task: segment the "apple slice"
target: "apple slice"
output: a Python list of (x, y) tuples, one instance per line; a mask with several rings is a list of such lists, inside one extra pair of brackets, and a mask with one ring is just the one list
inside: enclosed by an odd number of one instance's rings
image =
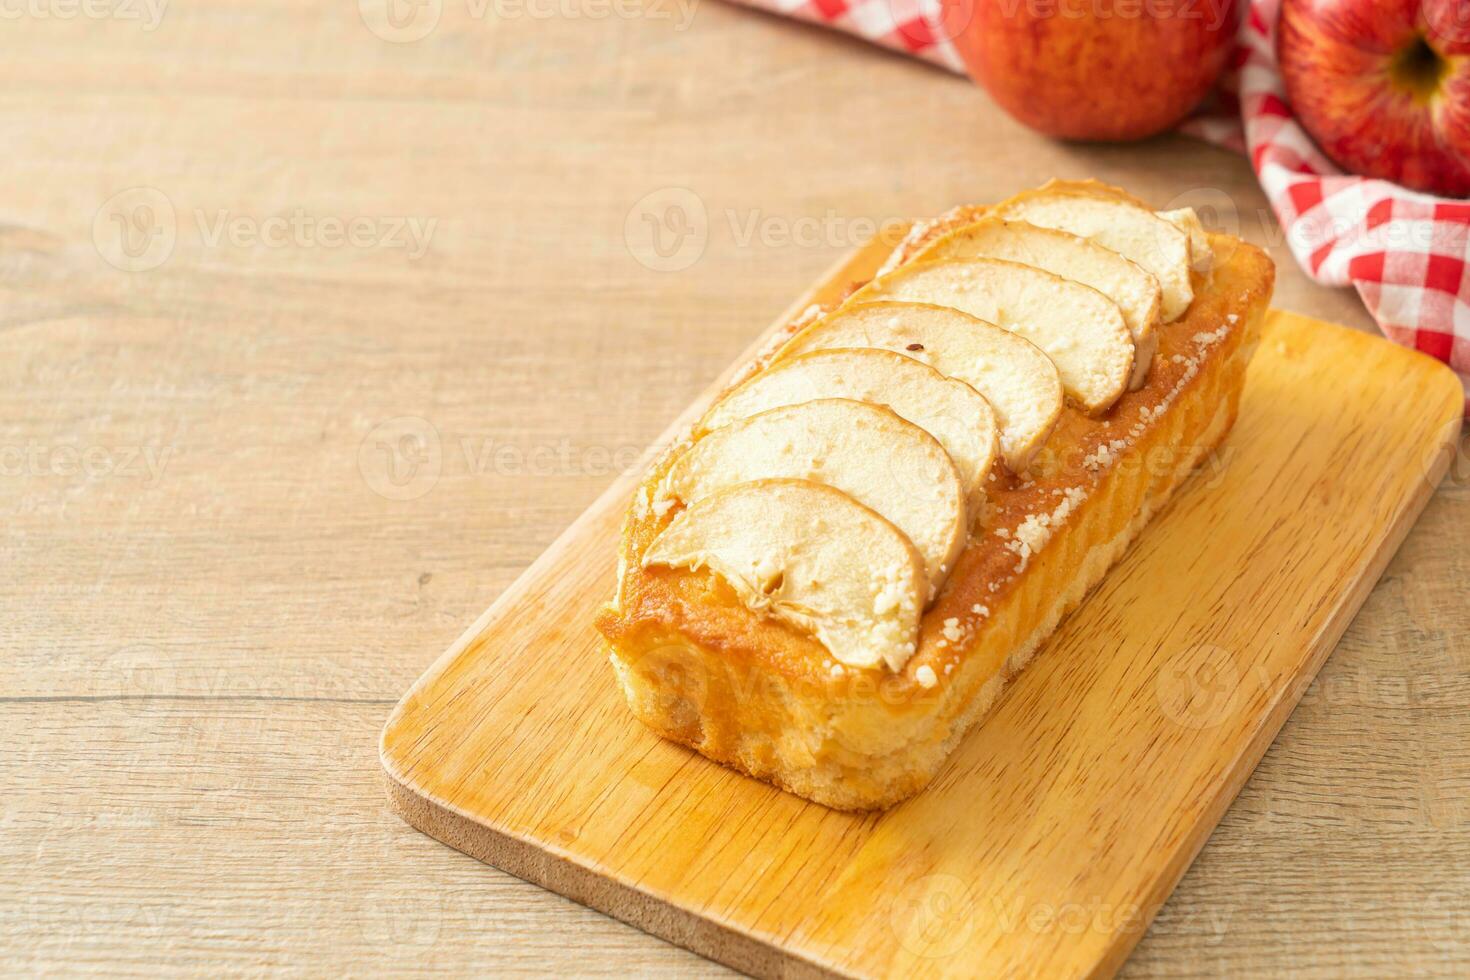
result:
[(1128, 385), (1132, 390), (1142, 386), (1157, 346), (1156, 328), (1160, 317), (1161, 289), (1155, 276), (1116, 252), (1065, 231), (989, 217), (957, 229), (931, 242), (914, 256), (915, 262), (993, 258), (1026, 264), (1090, 287), (1111, 299), (1120, 310), (1135, 346), (1134, 369)]
[(745, 604), (813, 634), (840, 663), (861, 669), (883, 664), (898, 671), (914, 652), (927, 587), (922, 559), (907, 537), (887, 520), (840, 491), (819, 483), (800, 480), (759, 480), (719, 489), (678, 514), (650, 545), (642, 560), (643, 567), (708, 568), (727, 581)]
[(1122, 202), (1153, 213), (1178, 227), (1188, 235), (1191, 255), (1191, 266), (1196, 272), (1207, 274), (1213, 266), (1213, 253), (1208, 234), (1193, 208), (1185, 207), (1162, 211), (1153, 211), (1151, 205), (1121, 188), (1093, 179), (1070, 181), (1052, 179), (1041, 190), (1059, 190), (1069, 193)]
[(1106, 186), (1093, 182), (1051, 182), (1039, 189), (1027, 191), (997, 205), (991, 212), (997, 217), (1061, 229), (1091, 240), (1125, 256), (1156, 276), (1162, 289), (1162, 316), (1166, 323), (1181, 317), (1194, 298), (1190, 279), (1191, 255), (1189, 233), (1126, 197), (1113, 195)]
[(1136, 351), (1119, 307), (1099, 291), (1035, 267), (998, 259), (976, 259), (908, 263), (861, 288), (849, 301), (857, 303), (880, 300), (920, 302), (952, 307), (1017, 333), (1047, 354), (1055, 364), (1066, 392), (1090, 415), (1104, 412), (1128, 387)]
[(945, 376), (922, 363), (890, 351), (868, 348), (814, 351), (779, 362), (723, 396), (696, 426), (697, 436), (773, 408), (824, 398), (846, 398), (882, 405), (933, 435), (952, 459), (960, 475), (968, 499), (978, 504), (983, 497), (982, 486), (999, 448), (998, 429), (989, 403), (967, 383)]
[(882, 406), (833, 397), (774, 408), (715, 430), (698, 440), (673, 462), (660, 487), (659, 500), (676, 499), (688, 505), (724, 487), (760, 479), (794, 478), (829, 484), (885, 517), (906, 534), (924, 558), (927, 577), (935, 591), (942, 584), (966, 540), (968, 528), (965, 496), (957, 469), (941, 445), (928, 433)]
[(1055, 425), (1063, 405), (1063, 393), (1056, 367), (1044, 353), (1020, 336), (951, 308), (927, 304), (899, 303), (873, 303), (845, 306), (796, 334), (776, 355), (780, 361), (814, 350), (867, 347), (892, 351), (929, 365), (940, 373), (967, 383), (985, 397), (994, 411), (1000, 430), (1001, 453), (1013, 471), (1020, 474)]
[(1193, 208), (1186, 207), (1154, 213), (1183, 230), (1189, 237), (1192, 269), (1202, 275), (1207, 275), (1213, 267), (1214, 256), (1208, 233)]

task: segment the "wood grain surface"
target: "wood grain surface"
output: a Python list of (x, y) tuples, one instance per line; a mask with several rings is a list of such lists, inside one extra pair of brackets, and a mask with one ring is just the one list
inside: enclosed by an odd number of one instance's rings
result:
[[(591, 621), (612, 590), (621, 523), (637, 473), (617, 482), (407, 692), (383, 731), (382, 756), (393, 806), (408, 822), (460, 850), (740, 969), (763, 976), (1107, 976), (1115, 972), (1251, 772), (1440, 480), (1450, 460), (1449, 426), (1461, 417), (1464, 391), (1450, 370), (1426, 357), (1333, 325), (1275, 311), (1267, 321), (1231, 438), (1217, 449), (1083, 606), (1058, 629), (983, 726), (964, 741), (926, 791), (884, 814), (837, 813), (718, 766), (631, 723)], [(848, 284), (870, 277), (889, 250), (875, 242), (836, 269), (792, 309), (839, 300)], [(683, 424), (698, 418), (744, 363), (742, 357), (684, 413)], [(1425, 406), (1417, 418), (1384, 411), (1407, 401)], [(680, 424), (657, 442), (680, 438)]]
[[(9, 972), (409, 974), (434, 972), (719, 975), (729, 971), (461, 855), (405, 826), (383, 803), (377, 736), (398, 696), (807, 283), (878, 223), (1006, 193), (1048, 176), (1101, 176), (1160, 202), (1213, 203), (1210, 222), (1268, 246), (1279, 263), (1277, 305), (1369, 329), (1356, 296), (1311, 285), (1293, 265), (1245, 160), (1179, 136), (1128, 147), (1062, 146), (1024, 132), (963, 81), (840, 38), (726, 5), (645, 0), (598, 18), (590, 1), (544, 16), (445, 0), (438, 25), (417, 42), (387, 42), (368, 29), (352, 1), (175, 0), (155, 25), (51, 3), (3, 21), (0, 105), (0, 733), (10, 747), (0, 765), (0, 958)], [(1125, 967), (1127, 976), (1464, 974), (1470, 967), (1470, 717), (1470, 478), (1460, 473), (1439, 491), (1281, 734)], [(706, 216), (682, 248), (640, 238), (673, 187), (690, 191)], [(135, 223), (128, 262), (116, 220), (158, 197), (112, 199), (139, 186), (162, 193), (175, 213), (172, 250)], [(374, 219), (354, 246), (309, 234), (259, 240), (271, 217)], [(422, 478), (390, 466), (405, 417), (426, 420)], [(428, 249), (413, 259), (395, 218), (435, 222)], [(218, 213), (244, 222), (225, 236)]]

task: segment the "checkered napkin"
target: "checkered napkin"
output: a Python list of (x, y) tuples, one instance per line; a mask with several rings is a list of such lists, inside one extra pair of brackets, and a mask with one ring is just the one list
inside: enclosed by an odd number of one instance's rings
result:
[[(1292, 116), (1274, 60), (1274, 31), (1281, 0), (1253, 0), (1216, 98), (1180, 127), (1185, 132), (1248, 154), (1296, 259), (1311, 277), (1322, 284), (1355, 287), (1383, 332), (1393, 341), (1429, 354), (1451, 365), (1470, 394), (1470, 278), (1465, 267), (1470, 256), (1470, 203), (1413, 192), (1386, 181), (1346, 175), (1324, 156)], [(752, 6), (843, 30), (888, 48), (910, 54), (957, 73), (965, 71), (942, 16), (941, 0), (740, 0)]]

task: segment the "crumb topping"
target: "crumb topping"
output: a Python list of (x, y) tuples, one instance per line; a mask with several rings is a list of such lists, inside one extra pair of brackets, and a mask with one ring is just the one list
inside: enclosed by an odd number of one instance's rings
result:
[(1073, 510), (1086, 499), (1087, 493), (1080, 487), (1075, 486), (1062, 489), (1062, 500), (1049, 512), (1028, 515), (1016, 528), (1014, 539), (1006, 546), (1020, 558), (1017, 574), (1026, 569), (1032, 556), (1045, 547), (1056, 529), (1062, 525)]

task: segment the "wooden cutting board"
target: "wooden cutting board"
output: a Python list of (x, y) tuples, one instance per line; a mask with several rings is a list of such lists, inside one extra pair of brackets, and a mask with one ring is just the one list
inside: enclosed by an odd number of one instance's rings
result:
[[(617, 481), (419, 680), (393, 712), (380, 743), (391, 804), (410, 824), (460, 850), (733, 967), (761, 975), (1108, 976), (1122, 963), (1244, 783), (1367, 594), (1447, 467), (1462, 408), (1461, 386), (1443, 364), (1368, 335), (1287, 313), (1272, 312), (1249, 377), (1237, 425), (1211, 468), (1198, 472), (1013, 684), (993, 715), (966, 738), (927, 791), (882, 815), (836, 813), (728, 770), (648, 732), (628, 712), (590, 622), (613, 585), (618, 528), (638, 470)], [(884, 250), (869, 247), (837, 267), (793, 312), (871, 274)], [(725, 384), (723, 377), (663, 437), (681, 430)]]

